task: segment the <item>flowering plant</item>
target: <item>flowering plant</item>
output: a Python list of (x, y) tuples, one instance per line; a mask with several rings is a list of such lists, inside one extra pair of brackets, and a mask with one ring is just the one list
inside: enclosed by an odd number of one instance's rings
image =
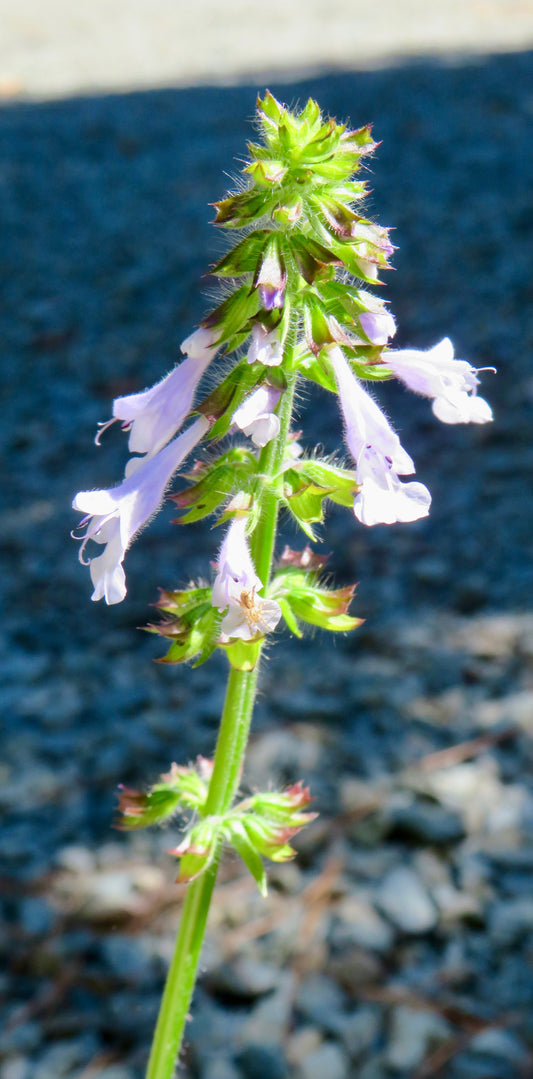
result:
[[(129, 546), (160, 506), (178, 471), (186, 485), (173, 497), (184, 524), (215, 514), (225, 529), (212, 580), (175, 591), (162, 590), (158, 605), (163, 620), (149, 628), (170, 642), (165, 663), (205, 662), (217, 647), (225, 651), (229, 664), (228, 684), (214, 760), (173, 768), (146, 792), (120, 789), (120, 828), (140, 828), (181, 815), (181, 837), (170, 853), (179, 860), (179, 880), (188, 884), (174, 958), (170, 968), (147, 1072), (148, 1079), (171, 1079), (190, 1003), (211, 896), (223, 846), (234, 846), (264, 893), (266, 880), (263, 858), (280, 861), (295, 855), (289, 840), (311, 819), (309, 790), (299, 782), (286, 791), (259, 793), (237, 800), (262, 651), (282, 621), (292, 634), (302, 636), (302, 622), (340, 633), (355, 629), (361, 622), (349, 610), (355, 588), (334, 589), (321, 578), (325, 560), (310, 547), (329, 500), (345, 507), (365, 526), (415, 521), (428, 515), (432, 498), (424, 483), (412, 479), (416, 466), (368, 387), (394, 377), (432, 401), (434, 416), (446, 423), (485, 423), (492, 418), (490, 407), (477, 393), (478, 373), (466, 360), (456, 360), (448, 338), (427, 351), (392, 349), (396, 324), (384, 301), (366, 286), (378, 287), (393, 251), (387, 230), (361, 215), (366, 184), (357, 177), (360, 165), (376, 148), (369, 126), (354, 130), (323, 117), (313, 99), (297, 115), (267, 93), (258, 102), (259, 143), (250, 143), (245, 185), (216, 204), (216, 224), (238, 239), (210, 272), (226, 283), (225, 296), (181, 346), (186, 358), (152, 388), (114, 400), (112, 420), (102, 425), (97, 438), (116, 420), (127, 433), (130, 455), (122, 482), (112, 489), (77, 493), (73, 506), (82, 513), (80, 559), (85, 565), (88, 542), (98, 545), (88, 562), (93, 586), (92, 599), (115, 604), (127, 594), (123, 562)], [(291, 429), (293, 402), (300, 381), (308, 379), (337, 396), (349, 463), (304, 449)], [(302, 550), (275, 551), (278, 516), (282, 508), (292, 516), (307, 540)], [(216, 387), (202, 397), (202, 378), (209, 366)], [(203, 443), (210, 453), (191, 463)]]

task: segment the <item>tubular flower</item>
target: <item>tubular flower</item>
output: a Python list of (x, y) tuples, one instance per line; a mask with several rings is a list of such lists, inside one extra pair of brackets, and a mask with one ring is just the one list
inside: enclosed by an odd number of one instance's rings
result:
[(282, 345), (275, 331), (269, 331), (260, 323), (254, 323), (252, 334), (252, 338), (247, 355), (247, 363), (253, 363), (258, 362), (266, 366), (277, 366), (282, 363), (283, 356)]
[(274, 412), (282, 392), (267, 384), (263, 384), (248, 397), (235, 412), (231, 421), (246, 435), (252, 438), (254, 445), (261, 448), (278, 435), (280, 428), (279, 419)]
[(267, 311), (283, 308), (287, 279), (287, 275), (284, 264), (278, 249), (277, 244), (274, 240), (267, 248), (254, 283), (258, 289), (261, 305)]
[(386, 364), (402, 382), (415, 392), (433, 398), (432, 409), (436, 417), (442, 422), (450, 424), (471, 422), (480, 424), (492, 421), (492, 411), (487, 401), (477, 395), (478, 371), (465, 360), (454, 359), (453, 343), (447, 337), (428, 351), (410, 349), (388, 352), (385, 358)]
[(392, 314), (385, 310), (372, 312), (373, 311), (363, 312), (359, 317), (359, 321), (364, 332), (370, 341), (376, 345), (386, 345), (390, 337), (393, 337), (396, 332), (396, 324)]
[(274, 630), (281, 616), (281, 608), (276, 601), (263, 599), (255, 594), (264, 586), (256, 573), (245, 534), (246, 518), (236, 518), (231, 523), (219, 553), (218, 564), (218, 573), (213, 586), (211, 603), (221, 611), (228, 609), (221, 625), (221, 633), (228, 638), (239, 638), (243, 640), (249, 640)]
[(187, 357), (157, 384), (142, 392), (117, 398), (113, 404), (113, 420), (101, 426), (96, 442), (107, 427), (116, 420), (121, 420), (122, 429), (130, 432), (128, 444), (130, 452), (155, 456), (179, 430), (191, 409), (197, 385), (216, 351), (212, 331), (200, 328), (186, 339), (181, 347)]
[[(73, 500), (73, 508), (86, 514), (79, 527), (86, 527), (79, 554), (81, 564), (89, 564), (94, 591), (91, 598), (95, 601), (104, 598), (107, 604), (122, 602), (126, 594), (125, 574), (122, 565), (125, 553), (140, 530), (153, 516), (159, 508), (170, 480), (185, 458), (199, 441), (209, 427), (208, 421), (201, 416), (184, 432), (156, 454), (143, 460), (118, 486), (107, 490), (79, 492)], [(85, 563), (84, 557), (85, 548), (89, 539), (106, 546), (101, 554)]]
[(374, 400), (363, 388), (353, 374), (340, 348), (335, 345), (329, 352), (338, 388), (341, 408), (345, 424), (345, 439), (356, 464), (357, 479), (360, 487), (354, 502), (354, 514), (360, 522), (367, 525), (401, 523), (413, 521), (428, 515), (431, 498), (429, 491), (422, 483), (414, 482), (402, 483), (398, 476), (415, 473), (414, 462), (401, 445), (399, 438)]

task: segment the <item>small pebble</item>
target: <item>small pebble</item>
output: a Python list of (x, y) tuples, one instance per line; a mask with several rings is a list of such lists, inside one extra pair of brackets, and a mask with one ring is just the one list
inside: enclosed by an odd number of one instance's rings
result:
[(417, 935), (432, 930), (437, 924), (437, 911), (421, 879), (413, 870), (406, 866), (398, 866), (387, 874), (377, 891), (376, 899), (380, 909), (398, 929), (407, 934)]
[(430, 1050), (435, 1048), (451, 1036), (451, 1027), (441, 1016), (429, 1011), (418, 1010), (402, 1005), (393, 1008), (389, 1042), (386, 1053), (387, 1064), (392, 1068), (404, 1072), (411, 1072), (418, 1068)]
[(297, 1069), (298, 1079), (348, 1079), (349, 1073), (349, 1062), (346, 1054), (339, 1045), (333, 1042), (326, 1042), (301, 1060)]
[(245, 1079), (288, 1079), (288, 1069), (285, 1054), (280, 1046), (272, 1045), (250, 1045), (237, 1054), (236, 1060)]

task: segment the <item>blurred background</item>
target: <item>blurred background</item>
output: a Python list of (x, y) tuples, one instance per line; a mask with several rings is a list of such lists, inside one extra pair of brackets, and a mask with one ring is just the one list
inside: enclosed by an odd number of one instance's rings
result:
[[(399, 323), (397, 345), (427, 347), (449, 334), (459, 356), (498, 372), (481, 376), (496, 419), (485, 427), (439, 427), (428, 403), (387, 384), (379, 394), (434, 499), (430, 518), (412, 525), (364, 530), (349, 513), (331, 513), (323, 537), (337, 583), (360, 582), (354, 611), (366, 621), (352, 637), (335, 641), (318, 634), (296, 643), (281, 636), (264, 667), (245, 784), (310, 781), (320, 818), (301, 835), (298, 862), (272, 870), (270, 898), (261, 900), (235, 860), (224, 863), (182, 1062), (183, 1079), (516, 1079), (533, 1075), (533, 761), (532, 464), (533, 7), (525, 0), (413, 0), (241, 3), (97, 0), (90, 5), (3, 0), (0, 23), (0, 128), (2, 472), (0, 705), (5, 729), (0, 767), (2, 906), (0, 987), (5, 1011), (0, 1079), (141, 1079), (182, 898), (168, 854), (175, 833), (124, 835), (111, 830), (117, 783), (143, 786), (170, 766), (212, 752), (226, 675), (222, 656), (196, 671), (158, 666), (159, 642), (136, 629), (149, 621), (158, 586), (174, 587), (206, 572), (219, 540), (207, 527), (176, 528), (169, 504), (127, 554), (128, 598), (117, 608), (90, 603), (90, 584), (70, 537), (74, 491), (117, 483), (124, 467), (124, 437), (112, 429), (97, 450), (91, 441), (114, 396), (148, 387), (172, 367), (186, 338), (215, 299), (205, 271), (226, 247), (210, 224), (211, 208), (240, 169), (258, 92), (266, 87), (292, 106), (315, 95), (323, 110), (358, 126), (370, 121), (381, 144), (372, 163), (370, 215), (395, 230), (396, 254), (385, 292)], [(305, 446), (339, 447), (341, 431), (334, 401), (308, 393), (299, 418)]]

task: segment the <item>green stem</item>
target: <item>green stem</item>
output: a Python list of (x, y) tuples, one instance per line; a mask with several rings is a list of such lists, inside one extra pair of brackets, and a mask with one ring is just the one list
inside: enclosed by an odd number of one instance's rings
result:
[[(251, 549), (254, 562), (258, 575), (266, 586), (270, 577), (278, 519), (279, 501), (279, 492), (268, 486), (260, 493), (262, 509), (261, 520), (251, 538)], [(278, 437), (267, 444), (262, 451), (259, 462), (260, 474), (260, 483), (263, 484), (263, 477), (269, 480), (278, 474), (283, 462), (291, 422), (296, 381), (296, 373), (289, 370), (287, 378), (287, 386), (282, 398), (281, 406), (278, 415), (280, 422), (280, 431)], [(288, 361), (293, 358), (287, 356)]]
[[(208, 870), (188, 886), (172, 961), (169, 968), (145, 1079), (172, 1079), (194, 988), (207, 919), (218, 868), (218, 856)], [(222, 814), (230, 808), (239, 784), (254, 705), (259, 662), (252, 671), (230, 670), (205, 812), (210, 815)], [(291, 372), (288, 386), (279, 405), (280, 435), (263, 448), (259, 462), (261, 490), (257, 492), (261, 499), (261, 518), (251, 540), (252, 554), (258, 575), (266, 585), (270, 576), (276, 533), (279, 501), (277, 492), (271, 489), (270, 481), (279, 471), (283, 460), (291, 419), (295, 377)]]
[[(145, 1079), (172, 1079), (194, 988), (210, 903), (218, 869), (218, 857), (208, 870), (188, 886), (173, 957), (168, 973)], [(254, 704), (257, 668), (252, 672), (230, 670), (208, 798), (205, 811), (212, 814), (223, 813), (230, 805), (237, 787)]]

